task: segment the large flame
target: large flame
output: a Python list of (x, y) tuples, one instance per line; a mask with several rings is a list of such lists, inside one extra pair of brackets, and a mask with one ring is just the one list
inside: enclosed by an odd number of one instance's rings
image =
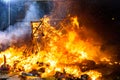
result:
[[(42, 74), (42, 77), (45, 77), (54, 75), (56, 71), (60, 71), (61, 73), (64, 69), (67, 73), (73, 74), (75, 76), (79, 77), (82, 73), (80, 69), (79, 64), (80, 63), (84, 60), (93, 60), (96, 62), (98, 61), (100, 52), (99, 51), (100, 45), (96, 46), (94, 41), (87, 30), (86, 30), (84, 26), (80, 27), (79, 25), (78, 18), (76, 17), (72, 17), (68, 16), (65, 20), (61, 21), (58, 25), (55, 26), (60, 27), (56, 29), (56, 27), (50, 25), (51, 21), (48, 17), (44, 17), (44, 18), (40, 20), (42, 22), (33, 22), (32, 24), (33, 28), (33, 32), (32, 33), (33, 39), (29, 46), (25, 45), (19, 48), (18, 48), (14, 46), (11, 47), (7, 50), (3, 52), (1, 52), (0, 57), (0, 64), (4, 63), (3, 62), (3, 56), (5, 55), (7, 59), (7, 65), (8, 63), (11, 67), (11, 70), (18, 72), (24, 71), (28, 72), (34, 69), (40, 69), (38, 68), (42, 67), (37, 64), (38, 62), (42, 62), (46, 65), (42, 66), (45, 67), (45, 73)], [(90, 75), (92, 79), (93, 80), (95, 80), (102, 75), (100, 73), (96, 71), (88, 71), (86, 74)], [(39, 25), (39, 29), (38, 27)]]

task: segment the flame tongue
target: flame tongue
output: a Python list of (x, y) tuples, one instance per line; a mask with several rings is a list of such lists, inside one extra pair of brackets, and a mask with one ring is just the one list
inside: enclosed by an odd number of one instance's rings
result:
[[(38, 73), (41, 68), (45, 68), (45, 72), (42, 75), (42, 77), (51, 76), (49, 75), (54, 75), (56, 71), (64, 72), (62, 71), (65, 70), (66, 72), (67, 73), (72, 74), (79, 77), (82, 73), (78, 64), (82, 62), (82, 61), (86, 59), (89, 60), (94, 60), (94, 62), (96, 57), (97, 57), (99, 50), (99, 46), (97, 46), (97, 47), (93, 45), (94, 43), (93, 39), (88, 35), (90, 35), (88, 31), (83, 27), (80, 27), (78, 22), (78, 18), (76, 17), (69, 17), (58, 24), (59, 25), (59, 29), (54, 29), (56, 28), (50, 25), (50, 20), (48, 17), (44, 17), (44, 18), (40, 20), (43, 22), (34, 22), (32, 23), (33, 29), (33, 38), (32, 45), (30, 46), (24, 45), (20, 48), (15, 47), (11, 47), (7, 50), (1, 53), (0, 55), (0, 59), (2, 59), (2, 55), (6, 55), (6, 57), (4, 56), (4, 63), (8, 62), (11, 67), (15, 70), (13, 71), (20, 71), (18, 72), (24, 71), (29, 72), (34, 69), (38, 70)], [(96, 72), (97, 76), (95, 75), (96, 77), (92, 76), (95, 78), (93, 80), (101, 75), (99, 72)], [(24, 52), (23, 54), (24, 50), (28, 50), (25, 53)], [(43, 62), (43, 64), (42, 65), (39, 63)], [(28, 54), (28, 56), (26, 57), (24, 56)], [(95, 72), (93, 70), (93, 76)], [(90, 75), (92, 74), (88, 72), (87, 74), (91, 74)]]

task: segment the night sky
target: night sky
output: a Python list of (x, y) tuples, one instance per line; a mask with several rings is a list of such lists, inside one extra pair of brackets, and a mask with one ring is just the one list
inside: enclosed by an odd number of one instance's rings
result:
[[(72, 3), (71, 7), (70, 12), (72, 15), (76, 15), (80, 18), (79, 19), (81, 25), (85, 25), (90, 28), (94, 30), (102, 39), (104, 41), (104, 45), (102, 46), (115, 46), (117, 52), (115, 53), (119, 55), (120, 49), (120, 0), (74, 0)], [(12, 8), (13, 8), (12, 13), (15, 14), (11, 16), (11, 25), (15, 24), (18, 21), (16, 20), (20, 20), (24, 18), (26, 13), (26, 6), (16, 3), (16, 4), (14, 4)], [(6, 29), (8, 27), (7, 12), (8, 7), (0, 0), (0, 29), (1, 31)], [(37, 2), (40, 11), (41, 11), (39, 15), (40, 15), (39, 18), (40, 18), (45, 14), (49, 14), (49, 13), (52, 9), (52, 3), (44, 2)], [(17, 4), (18, 4), (19, 5), (15, 5)], [(42, 15), (41, 13), (42, 11)]]

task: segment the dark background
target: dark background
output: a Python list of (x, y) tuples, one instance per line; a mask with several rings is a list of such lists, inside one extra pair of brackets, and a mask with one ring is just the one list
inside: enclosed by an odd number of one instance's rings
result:
[(113, 54), (111, 51), (110, 54), (112, 53), (116, 59), (120, 60), (119, 58), (120, 56), (120, 1), (118, 0), (75, 0), (73, 3), (71, 14), (72, 12), (74, 16), (75, 15), (79, 16), (79, 20), (83, 26), (84, 25), (85, 25), (90, 28), (94, 30), (99, 36), (103, 41), (103, 45), (101, 47), (102, 50), (104, 50), (108, 49), (112, 47)]
[(78, 6), (73, 6), (73, 14), (74, 14), (78, 13), (77, 14), (81, 19), (82, 17), (82, 24), (87, 25), (91, 25), (90, 27), (95, 29), (98, 34), (100, 34), (102, 38), (103, 37), (104, 39), (108, 39), (111, 40), (111, 44), (113, 40), (114, 45), (115, 44), (116, 44), (120, 43), (120, 36), (119, 38), (120, 32), (120, 1), (118, 0), (79, 0), (81, 1), (77, 0), (76, 1), (75, 3), (74, 1), (74, 5), (78, 4), (76, 5)]

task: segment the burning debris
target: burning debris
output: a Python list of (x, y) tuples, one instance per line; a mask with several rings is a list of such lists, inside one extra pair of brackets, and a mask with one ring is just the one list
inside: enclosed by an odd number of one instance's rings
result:
[(9, 73), (10, 67), (6, 62), (6, 56), (4, 54), (4, 62), (1, 66), (0, 69), (0, 73), (7, 73), (5, 74)]
[(0, 80), (5, 80), (10, 76), (6, 75), (10, 72), (10, 67), (7, 63), (6, 65), (6, 56), (4, 54), (4, 63), (1, 65), (0, 70)]
[[(7, 72), (6, 74), (19, 75), (19, 76), (21, 80), (25, 80), (31, 77), (38, 78), (36, 79), (46, 80), (48, 76), (49, 78), (52, 77), (52, 80), (58, 79), (59, 80), (100, 80), (102, 79), (98, 79), (105, 75), (103, 75), (101, 70), (98, 69), (102, 69), (104, 68), (100, 66), (105, 66), (103, 67), (108, 68), (108, 66), (111, 61), (107, 58), (102, 57), (100, 58), (99, 56), (101, 52), (99, 51), (100, 49), (100, 45), (96, 45), (94, 40), (88, 31), (83, 26), (81, 27), (79, 26), (78, 19), (79, 18), (75, 17), (68, 16), (67, 18), (59, 23), (57, 28), (51, 25), (51, 21), (49, 17), (45, 17), (43, 18), (39, 21), (35, 22), (31, 22), (32, 28), (32, 34), (30, 42), (28, 42), (28, 44), (18, 48), (17, 46), (12, 45), (8, 50), (1, 52), (0, 57), (0, 64), (2, 64), (0, 68), (0, 72), (2, 73)], [(100, 63), (104, 63), (106, 59), (106, 63), (104, 65)]]
[(94, 61), (90, 60), (85, 60), (80, 63), (80, 68), (82, 72), (85, 72), (86, 71), (95, 69), (96, 65), (96, 63)]

